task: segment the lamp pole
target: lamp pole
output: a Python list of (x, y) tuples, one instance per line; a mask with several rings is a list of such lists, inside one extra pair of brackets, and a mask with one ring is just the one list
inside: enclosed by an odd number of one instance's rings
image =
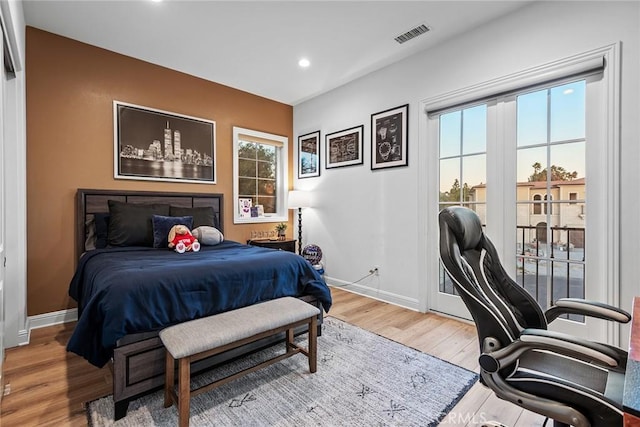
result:
[(302, 253), (302, 246), (301, 248), (302, 242), (302, 208), (298, 206), (298, 254), (301, 255)]
[(288, 199), (287, 204), (290, 209), (297, 209), (298, 213), (298, 254), (302, 256), (302, 208), (310, 206), (310, 196), (308, 192), (297, 190), (291, 190), (288, 194)]

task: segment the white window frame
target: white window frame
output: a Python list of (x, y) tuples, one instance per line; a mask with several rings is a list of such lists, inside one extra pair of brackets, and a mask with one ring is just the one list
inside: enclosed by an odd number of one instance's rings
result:
[[(421, 101), (420, 106), (421, 116), (419, 124), (420, 145), (427, 148), (419, 152), (418, 191), (419, 196), (418, 223), (422, 225), (419, 230), (419, 276), (426, 278), (419, 294), (419, 308), (423, 311), (431, 310), (439, 288), (433, 284), (438, 282), (439, 239), (438, 220), (438, 165), (435, 159), (439, 159), (438, 146), (438, 118), (428, 117), (428, 112), (470, 103), (474, 100), (490, 99), (498, 94), (510, 92), (518, 88), (529, 87), (577, 74), (600, 62), (606, 63), (599, 88), (601, 118), (606, 115), (606, 123), (596, 131), (606, 150), (603, 160), (607, 178), (599, 184), (606, 187), (606, 207), (589, 219), (595, 224), (605, 224), (600, 235), (606, 259), (602, 260), (601, 270), (597, 277), (606, 285), (605, 296), (601, 301), (617, 306), (619, 302), (620, 289), (619, 276), (619, 219), (620, 185), (619, 163), (620, 141), (619, 127), (620, 77), (620, 42), (469, 87)], [(510, 235), (515, 228), (515, 220), (510, 219), (503, 206), (497, 206), (488, 196), (487, 203), (487, 231), (506, 265), (515, 263), (512, 252), (503, 249), (512, 248)], [(500, 149), (504, 147), (506, 135), (515, 135), (515, 129), (508, 129), (505, 124), (496, 122), (495, 128), (500, 130), (497, 135), (488, 135), (487, 148), (487, 169), (507, 164), (504, 174), (515, 177), (515, 158), (510, 162), (503, 162), (505, 156), (511, 158), (516, 153), (509, 154)], [(619, 326), (613, 322), (607, 322), (605, 341), (616, 346), (619, 341)], [(512, 189), (506, 187), (510, 181), (506, 179), (501, 182), (486, 183), (494, 186), (494, 193), (510, 194)], [(499, 116), (494, 115), (495, 108), (488, 110), (488, 122), (495, 121), (497, 117), (508, 116), (514, 112), (505, 112)], [(515, 195), (503, 201), (510, 210), (515, 204)], [(496, 108), (512, 109), (516, 103), (505, 104), (499, 103)]]
[[(233, 127), (233, 202), (234, 224), (259, 223), (288, 222), (287, 196), (288, 194), (288, 139), (287, 137), (254, 130), (237, 127)], [(242, 218), (239, 213), (239, 171), (238, 169), (239, 143), (244, 138), (250, 140), (252, 139), (258, 142), (262, 141), (266, 143), (272, 142), (277, 149), (277, 154), (278, 158), (277, 163), (278, 167), (276, 173), (276, 189), (277, 205), (275, 214), (266, 214), (262, 217)]]

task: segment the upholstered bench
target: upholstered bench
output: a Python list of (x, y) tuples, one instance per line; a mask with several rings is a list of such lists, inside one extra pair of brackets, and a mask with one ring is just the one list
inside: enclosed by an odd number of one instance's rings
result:
[[(166, 349), (166, 365), (164, 399), (164, 406), (169, 407), (174, 403), (178, 405), (179, 426), (189, 426), (190, 397), (210, 390), (252, 372), (299, 353), (307, 356), (311, 373), (316, 372), (317, 346), (317, 317), (320, 312), (318, 308), (296, 298), (285, 297), (182, 323), (163, 329), (159, 335)], [(190, 389), (190, 364), (194, 362), (211, 356), (281, 332), (286, 332), (286, 352), (273, 358), (192, 391)], [(294, 343), (294, 328), (308, 324), (308, 349), (303, 348)], [(175, 360), (178, 360), (178, 393), (175, 389)]]

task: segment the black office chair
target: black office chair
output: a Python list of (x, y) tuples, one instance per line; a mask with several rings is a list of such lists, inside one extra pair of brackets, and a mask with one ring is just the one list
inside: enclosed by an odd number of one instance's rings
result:
[(571, 298), (560, 299), (545, 313), (526, 290), (513, 281), (503, 269), (494, 246), (483, 232), (480, 219), (474, 211), (464, 207), (457, 206), (443, 209), (439, 214), (440, 236), (440, 256), (444, 266), (460, 296), (474, 319), (480, 344), (480, 381), (500, 398), (553, 420), (555, 426), (622, 426), (622, 399), (627, 353), (618, 348), (547, 330), (547, 324), (563, 314), (578, 314), (626, 323), (632, 318), (623, 310), (604, 304)]

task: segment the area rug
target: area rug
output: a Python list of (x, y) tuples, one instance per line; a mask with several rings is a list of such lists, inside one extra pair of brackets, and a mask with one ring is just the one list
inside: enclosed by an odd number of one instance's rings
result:
[[(322, 335), (318, 340), (318, 368), (316, 373), (310, 375), (306, 356), (299, 354), (191, 399), (190, 426), (436, 426), (477, 380), (478, 374), (333, 318), (325, 318)], [(94, 401), (87, 405), (89, 426), (177, 426), (177, 407), (164, 408), (162, 390), (131, 402), (126, 418), (113, 422), (113, 401), (111, 396)], [(212, 378), (221, 378), (283, 351), (284, 346), (278, 345), (223, 367), (201, 375), (192, 380), (192, 388), (210, 382)]]

